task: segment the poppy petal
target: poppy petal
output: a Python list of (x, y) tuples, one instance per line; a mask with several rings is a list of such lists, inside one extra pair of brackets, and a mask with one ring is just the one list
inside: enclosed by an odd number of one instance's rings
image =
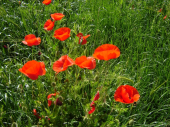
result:
[(77, 57), (75, 61), (76, 66), (77, 65), (79, 65), (88, 59), (87, 58), (86, 56), (80, 56), (82, 57)]
[(45, 66), (44, 62), (40, 62), (41, 70), (39, 74), (40, 75), (45, 75), (46, 73)]
[(53, 13), (55, 14), (51, 14), (51, 18), (56, 21), (59, 20), (60, 20), (66, 15), (64, 15), (61, 13)]
[(80, 38), (81, 37), (83, 37), (83, 34), (82, 33), (78, 33), (76, 36)]
[(41, 119), (41, 118), (37, 112), (36, 109), (33, 109), (33, 112), (36, 117), (40, 119)]
[(30, 34), (25, 36), (25, 41), (32, 39), (35, 39), (37, 37), (33, 34)]
[(85, 39), (84, 38), (82, 42), (79, 41), (79, 44), (83, 45), (87, 43), (87, 40)]
[(97, 101), (99, 99), (100, 95), (99, 96), (99, 91), (97, 91), (97, 93), (94, 98), (93, 101)]
[(67, 67), (63, 68), (63, 65), (64, 63), (60, 61), (55, 61), (57, 62), (54, 62), (53, 66), (53, 70), (57, 72), (58, 73), (62, 71), (64, 71), (68, 68)]
[(73, 60), (67, 56), (67, 57), (65, 61), (63, 66), (64, 68), (70, 66), (74, 65), (74, 60)]
[(95, 106), (91, 106), (91, 110), (87, 113), (89, 114), (92, 114), (95, 110)]
[(135, 94), (132, 99), (133, 99), (134, 102), (137, 102), (139, 100), (140, 96), (139, 94)]
[(93, 100), (90, 105), (90, 107), (94, 106), (95, 104)]
[(49, 5), (50, 4), (52, 0), (44, 0), (42, 3), (46, 5)]
[(48, 104), (49, 108), (51, 106), (52, 102), (53, 101), (49, 100), (52, 96), (56, 96), (56, 93), (52, 94), (50, 94), (47, 96)]
[(83, 36), (83, 39), (87, 39), (90, 35), (85, 35), (87, 36)]
[(129, 98), (129, 94), (128, 93), (124, 87), (122, 87), (121, 95), (124, 95), (122, 96), (124, 103), (131, 103), (131, 98)]

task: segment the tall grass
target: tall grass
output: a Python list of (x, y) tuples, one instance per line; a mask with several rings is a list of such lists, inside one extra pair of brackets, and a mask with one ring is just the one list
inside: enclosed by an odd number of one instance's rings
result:
[[(169, 72), (170, 64), (170, 46), (169, 29), (170, 25), (169, 18), (169, 1), (165, 0), (161, 2), (156, 0), (131, 1), (123, 0), (119, 1), (107, 0), (62, 0), (53, 0), (51, 4), (47, 6), (43, 5), (41, 1), (37, 0), (21, 1), (21, 5), (16, 1), (2, 1), (0, 3), (0, 70), (0, 124), (3, 126), (31, 126), (35, 125), (46, 126), (103, 126), (101, 127), (112, 126), (170, 126), (170, 93), (169, 80), (170, 76)], [(68, 71), (57, 74), (52, 70), (53, 63), (63, 55), (67, 54), (74, 59), (82, 55), (91, 56), (96, 48), (102, 44), (113, 44), (119, 47), (122, 55), (117, 59), (111, 60), (107, 62), (102, 61), (98, 61), (95, 70), (91, 71), (81, 69), (75, 66), (68, 68)], [(136, 105), (126, 105), (114, 101), (114, 93), (117, 87), (124, 84), (128, 84), (137, 88), (141, 96)], [(38, 78), (38, 80), (33, 81), (18, 71), (26, 62), (33, 59), (39, 61), (44, 61), (47, 71), (46, 75)], [(50, 14), (56, 12), (62, 13), (66, 16), (60, 21), (56, 22), (55, 27), (53, 31), (47, 32), (42, 28), (47, 19), (50, 19)], [(65, 26), (71, 28), (71, 36), (66, 42), (61, 42), (54, 38), (54, 30)], [(62, 97), (63, 105), (59, 107), (54, 106), (50, 107), (47, 106), (47, 95), (56, 91), (60, 91)], [(39, 46), (28, 47), (21, 42), (27, 34), (34, 34), (42, 40)], [(100, 98), (97, 104), (96, 111), (91, 115), (87, 115), (90, 108), (90, 104), (98, 89), (100, 92)], [(90, 34), (87, 45), (82, 46), (78, 45), (78, 39), (75, 35), (81, 31), (84, 35)], [(33, 109), (37, 109), (37, 112), (42, 116), (47, 116), (52, 120), (41, 119), (37, 119), (32, 112)], [(163, 20), (164, 15), (167, 15), (167, 19)], [(157, 11), (162, 7), (162, 12)], [(39, 50), (42, 54), (38, 55)]]

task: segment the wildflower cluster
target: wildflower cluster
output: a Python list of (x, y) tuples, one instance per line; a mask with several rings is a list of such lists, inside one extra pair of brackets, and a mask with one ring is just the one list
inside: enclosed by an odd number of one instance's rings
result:
[[(107, 61), (109, 60), (118, 58), (120, 55), (120, 51), (118, 47), (112, 44), (104, 44), (95, 49), (95, 50), (92, 56), (88, 56), (88, 57), (84, 55), (78, 57), (74, 60), (67, 55), (65, 55), (61, 56), (58, 60), (53, 63), (53, 67), (51, 68), (57, 73), (55, 74), (61, 73), (66, 70), (67, 70), (67, 68), (72, 66), (74, 65), (79, 67), (82, 68), (90, 70), (95, 69), (96, 65), (96, 59), (99, 60), (103, 60)], [(120, 102), (127, 104), (130, 104), (138, 101), (140, 97), (140, 96), (137, 90), (132, 86), (126, 85), (122, 85), (117, 88), (117, 89), (114, 95), (114, 97), (115, 101)], [(26, 62), (24, 66), (23, 67), (19, 69), (19, 71), (29, 78), (33, 80), (37, 80), (39, 76), (42, 76), (46, 74), (46, 71), (44, 62), (40, 62), (33, 60)], [(45, 22), (44, 27), (45, 30), (50, 31), (54, 28), (55, 22), (62, 19), (65, 16), (61, 13), (53, 13), (55, 14), (51, 14), (51, 19), (49, 19)], [(55, 29), (54, 36), (55, 38), (61, 41), (64, 41), (70, 37), (71, 29), (67, 27), (62, 27), (56, 30)], [(33, 46), (40, 45), (41, 41), (41, 38), (31, 34), (25, 36), (25, 40), (21, 42), (28, 46)], [(63, 104), (60, 97), (59, 98), (59, 93), (55, 92), (48, 95), (47, 96), (48, 106), (50, 107), (52, 104), (60, 106)], [(96, 107), (96, 101), (99, 100), (100, 95), (99, 94), (100, 91), (97, 91), (97, 93), (94, 98), (90, 105), (91, 108), (88, 114), (92, 114), (95, 111)], [(83, 45), (87, 44), (87, 38), (91, 36), (89, 35), (83, 36), (83, 34), (78, 32), (76, 36), (79, 38), (78, 44)], [(43, 118), (36, 111), (36, 109), (33, 109), (33, 112), (36, 117), (40, 119)], [(49, 5), (51, 2), (51, 0), (44, 0), (42, 4)], [(54, 102), (53, 97), (56, 97)]]

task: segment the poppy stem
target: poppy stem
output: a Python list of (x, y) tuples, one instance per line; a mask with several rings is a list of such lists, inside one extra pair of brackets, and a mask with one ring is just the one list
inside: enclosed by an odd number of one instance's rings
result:
[(131, 106), (130, 113), (132, 111), (133, 105), (132, 103)]
[[(106, 82), (108, 71), (109, 68), (108, 61), (105, 61), (104, 65), (105, 67), (105, 77), (104, 79)], [(108, 85), (109, 85), (109, 84), (108, 83)]]
[(31, 47), (32, 49), (32, 61), (33, 59), (33, 47)]
[(79, 76), (79, 70), (77, 69), (80, 69), (76, 66), (75, 65), (76, 69), (76, 83)]
[(33, 94), (34, 89), (33, 82), (32, 80), (32, 98), (34, 98), (34, 92)]

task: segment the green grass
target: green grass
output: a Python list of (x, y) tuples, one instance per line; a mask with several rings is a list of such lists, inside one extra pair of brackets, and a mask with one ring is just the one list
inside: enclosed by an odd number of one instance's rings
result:
[[(170, 14), (170, 2), (167, 0), (161, 2), (156, 0), (141, 0), (131, 1), (123, 0), (119, 1), (107, 0), (57, 0), (53, 0), (51, 4), (47, 6), (43, 5), (41, 0), (28, 0), (22, 1), (20, 6), (17, 1), (6, 1), (0, 0), (0, 7), (0, 77), (0, 122), (1, 126), (29, 126), (37, 125), (42, 126), (64, 126), (68, 127), (73, 126), (104, 127), (123, 126), (141, 126), (145, 127), (152, 126), (170, 126), (170, 82), (169, 80), (170, 76), (169, 72), (170, 64), (170, 39), (169, 34), (170, 22), (169, 18)], [(95, 69), (91, 71), (79, 68), (75, 66), (69, 67), (67, 71), (56, 74), (52, 69), (53, 63), (63, 55), (67, 54), (73, 59), (83, 55), (91, 56), (96, 48), (102, 44), (113, 44), (119, 47), (121, 54), (119, 58), (107, 62), (103, 61), (96, 61), (97, 65)], [(135, 87), (139, 92), (141, 97), (135, 106), (123, 104), (114, 101), (114, 93), (117, 87), (124, 84), (128, 84)], [(33, 81), (18, 71), (25, 63), (30, 60), (44, 61), (47, 72), (45, 76), (40, 76), (37, 80)], [(55, 23), (55, 27), (51, 32), (46, 32), (43, 28), (45, 22), (50, 18), (50, 14), (56, 12), (62, 13), (66, 16), (62, 20)], [(64, 42), (61, 42), (53, 37), (55, 30), (65, 26), (71, 28), (71, 37)], [(53, 105), (48, 108), (47, 99), (48, 94), (54, 93), (55, 90), (60, 91), (60, 95), (62, 99), (63, 105), (59, 107)], [(42, 40), (39, 46), (28, 47), (21, 42), (27, 34), (34, 34)], [(100, 92), (100, 98), (97, 103), (96, 110), (92, 115), (87, 115), (90, 108), (90, 104), (98, 89)], [(87, 44), (82, 46), (78, 45), (78, 39), (75, 35), (81, 31), (84, 35), (90, 34)], [(40, 120), (35, 117), (31, 111), (35, 108), (41, 116), (48, 116), (51, 120), (49, 121), (45, 119)], [(164, 15), (167, 15), (167, 19), (163, 20)], [(163, 9), (161, 13), (157, 11), (161, 8)], [(37, 54), (41, 51), (41, 57)], [(67, 78), (70, 82), (65, 82)], [(3, 47), (5, 44), (8, 48)], [(76, 78), (81, 77), (81, 80)]]

